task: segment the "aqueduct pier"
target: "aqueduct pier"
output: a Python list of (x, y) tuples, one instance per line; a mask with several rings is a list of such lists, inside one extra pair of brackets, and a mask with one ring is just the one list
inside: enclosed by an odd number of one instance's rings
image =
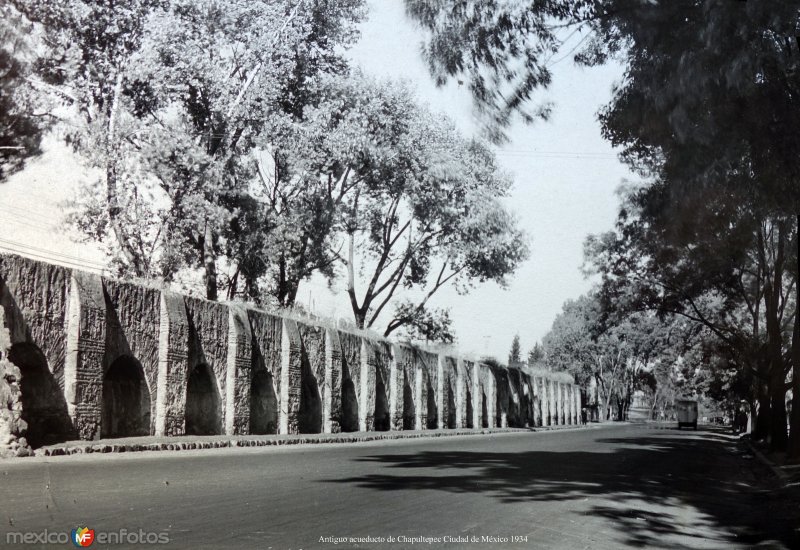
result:
[(580, 392), (576, 385), (563, 382), (564, 375), (533, 376), (517, 368), (493, 367), (445, 352), (440, 353), (233, 303), (211, 302), (12, 255), (0, 255), (0, 455), (16, 454), (27, 443), (34, 447), (71, 439), (93, 439), (146, 435), (267, 434), (326, 433), (354, 431), (532, 426), (574, 424), (579, 422)]

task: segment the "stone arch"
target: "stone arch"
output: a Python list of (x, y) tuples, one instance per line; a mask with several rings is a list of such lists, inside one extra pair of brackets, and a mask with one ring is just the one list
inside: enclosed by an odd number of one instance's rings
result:
[(205, 363), (198, 363), (190, 372), (187, 378), (187, 385), (185, 415), (185, 435), (214, 435), (222, 433), (222, 414), (220, 394), (215, 376), (210, 366)]
[(278, 399), (273, 375), (263, 366), (254, 369), (250, 390), (250, 434), (276, 434), (278, 429)]
[(359, 430), (358, 407), (357, 395), (355, 385), (352, 379), (347, 376), (342, 382), (341, 408), (342, 406), (341, 429), (344, 432), (354, 432)]
[(429, 429), (438, 429), (438, 415), (435, 390), (431, 384), (430, 377), (427, 377), (427, 416), (426, 427)]
[(494, 426), (499, 427), (503, 427), (502, 420), (502, 415), (504, 411), (503, 405), (502, 394), (502, 390), (499, 386), (495, 394), (495, 411)]
[(466, 428), (474, 428), (474, 421), (473, 417), (474, 413), (472, 398), (472, 394), (468, 385), (465, 389), (466, 409)]
[(481, 428), (488, 428), (490, 427), (488, 407), (487, 401), (487, 397), (485, 392), (481, 392), (481, 400), (482, 404), (481, 413)]
[(322, 401), (318, 383), (316, 378), (311, 370), (311, 366), (304, 350), (302, 354), (301, 363), (301, 383), (300, 402), (298, 416), (298, 429), (300, 433), (321, 433), (322, 429)]
[(143, 369), (139, 361), (129, 355), (122, 355), (113, 361), (105, 373), (103, 379), (101, 425), (101, 437), (125, 437), (150, 435), (151, 405), (150, 393)]
[(413, 430), (415, 426), (415, 416), (416, 412), (415, 407), (413, 390), (408, 377), (405, 377), (403, 388), (403, 430)]
[(524, 423), (521, 413), (521, 398), (517, 395), (519, 401), (515, 401), (513, 395), (509, 395), (506, 401), (507, 403), (507, 423), (509, 427), (523, 427)]
[(47, 360), (39, 347), (31, 343), (18, 343), (11, 346), (8, 356), (9, 361), (19, 368), (21, 376), (20, 383), (21, 419), (27, 423), (27, 430), (24, 435), (31, 446), (36, 447), (68, 440), (73, 434), (72, 425), (63, 391), (48, 366)]
[(376, 369), (376, 386), (374, 418), (374, 431), (389, 431), (390, 427), (390, 419), (389, 408), (386, 385), (385, 385), (382, 373), (380, 369)]
[(445, 398), (447, 402), (447, 415), (445, 427), (452, 429), (456, 428), (456, 422), (457, 410), (455, 402), (455, 393), (452, 385), (449, 381), (445, 381)]

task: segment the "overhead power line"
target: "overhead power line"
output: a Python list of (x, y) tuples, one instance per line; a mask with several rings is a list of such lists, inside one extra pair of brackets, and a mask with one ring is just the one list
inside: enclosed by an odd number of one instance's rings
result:
[(55, 263), (66, 263), (78, 268), (99, 271), (108, 271), (108, 266), (101, 264), (97, 262), (68, 254), (61, 253), (3, 238), (0, 238), (0, 248), (12, 252)]

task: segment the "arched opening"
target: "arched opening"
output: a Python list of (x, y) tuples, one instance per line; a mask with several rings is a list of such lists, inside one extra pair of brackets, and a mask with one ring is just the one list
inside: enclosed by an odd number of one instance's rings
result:
[(102, 411), (102, 419), (101, 430), (102, 437), (126, 437), (150, 435), (150, 395), (144, 375), (143, 369), (137, 360), (130, 356), (121, 356), (112, 363), (103, 378)]
[(507, 421), (509, 427), (521, 427), (520, 407), (519, 403), (515, 402), (510, 395), (507, 404), (508, 402)]
[(192, 370), (188, 377), (185, 416), (186, 435), (211, 435), (220, 434), (222, 430), (221, 402), (213, 372), (207, 364), (201, 363)]
[(359, 430), (358, 407), (358, 401), (354, 383), (351, 378), (347, 378), (342, 381), (342, 407), (341, 430), (344, 432), (354, 432)]
[(526, 414), (525, 412), (526, 420), (526, 427), (535, 427), (534, 409), (533, 400), (532, 394), (528, 393), (525, 398), (526, 408)]
[(278, 400), (274, 385), (274, 377), (265, 369), (259, 369), (255, 373), (251, 382), (250, 429), (250, 434), (276, 434), (278, 425)]
[(456, 428), (456, 423), (457, 409), (455, 403), (454, 396), (454, 392), (451, 384), (446, 384), (447, 404), (447, 428), (452, 429)]
[(31, 446), (36, 447), (68, 440), (73, 432), (63, 392), (48, 367), (46, 357), (36, 345), (27, 343), (13, 344), (9, 352), (8, 359), (20, 369), (21, 377), (20, 384), (21, 417), (27, 424), (27, 430), (24, 435)]
[(438, 414), (435, 396), (435, 391), (428, 381), (427, 388), (427, 420), (426, 425), (428, 429), (436, 429), (438, 426)]
[(405, 382), (403, 390), (403, 430), (413, 430), (415, 426), (415, 408), (413, 396), (413, 391), (409, 383)]
[(474, 420), (473, 418), (474, 412), (471, 392), (466, 388), (466, 428), (474, 428)]
[(298, 413), (298, 428), (300, 433), (321, 433), (322, 429), (322, 402), (318, 384), (316, 378), (312, 372), (307, 357), (303, 351), (301, 373), (301, 389), (300, 404)]
[(375, 431), (389, 431), (390, 427), (390, 419), (388, 403), (385, 384), (383, 380), (383, 377), (380, 371), (376, 371), (376, 391), (374, 417), (374, 427)]
[(489, 416), (488, 412), (487, 399), (485, 393), (482, 393), (482, 401), (481, 418), (482, 428), (489, 428)]

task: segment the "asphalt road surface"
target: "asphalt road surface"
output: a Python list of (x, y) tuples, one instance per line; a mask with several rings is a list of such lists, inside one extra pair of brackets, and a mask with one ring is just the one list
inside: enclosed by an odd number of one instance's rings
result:
[[(324, 445), (51, 457), (0, 462), (0, 547), (7, 547), (9, 533), (49, 533), (51, 540), (76, 527), (89, 527), (98, 536), (122, 537), (126, 544), (103, 546), (98, 537), (93, 547), (137, 548), (136, 537), (170, 539), (165, 548), (263, 548), (286, 549), (347, 548), (602, 548), (799, 548), (793, 509), (777, 496), (771, 481), (755, 482), (762, 467), (739, 443), (722, 433), (622, 425), (579, 430), (375, 442), (351, 445)], [(71, 543), (42, 546), (41, 540), (23, 547), (73, 547)]]

